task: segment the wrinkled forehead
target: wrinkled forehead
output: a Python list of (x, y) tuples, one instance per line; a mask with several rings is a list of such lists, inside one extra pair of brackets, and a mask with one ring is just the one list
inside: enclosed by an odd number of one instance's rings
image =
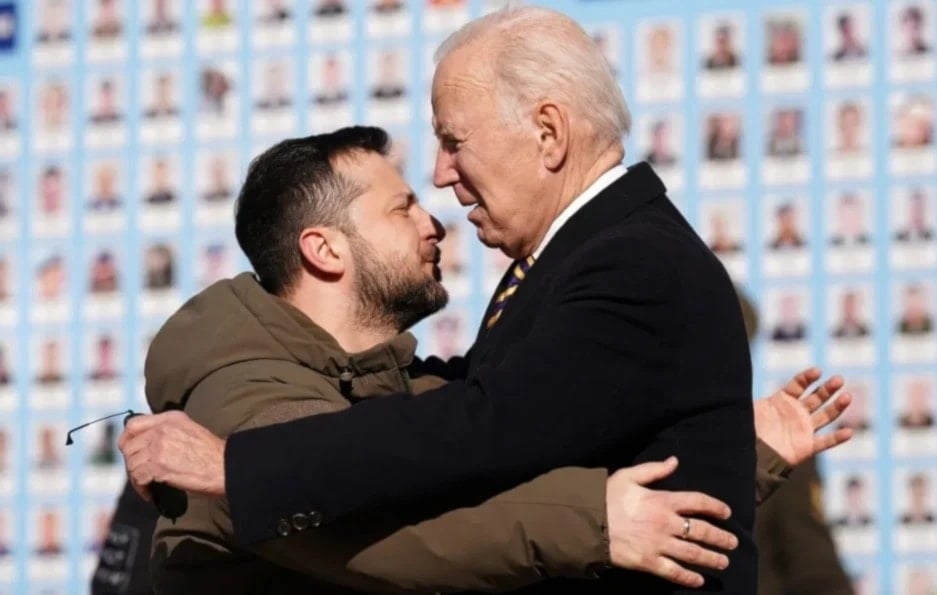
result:
[(353, 202), (377, 203), (382, 202), (388, 197), (397, 194), (411, 192), (409, 186), (388, 158), (380, 153), (369, 151), (353, 151), (336, 157), (332, 164), (335, 172), (354, 185), (357, 196), (353, 197)]
[(492, 93), (493, 73), (489, 64), (481, 58), (482, 49), (473, 50), (477, 43), (454, 51), (439, 63), (434, 73), (431, 98), (435, 115), (442, 114), (467, 104), (484, 102)]

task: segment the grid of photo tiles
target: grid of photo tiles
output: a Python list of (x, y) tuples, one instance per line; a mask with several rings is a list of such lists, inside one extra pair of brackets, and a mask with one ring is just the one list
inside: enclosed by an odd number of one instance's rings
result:
[[(509, 261), (479, 245), (452, 194), (431, 187), (434, 152), (429, 96), (433, 51), (450, 30), (502, 3), (479, 0), (37, 0), (3, 4), (0, 17), (17, 41), (0, 48), (0, 594), (82, 592), (91, 574), (124, 472), (115, 444), (121, 418), (84, 429), (66, 449), (66, 429), (128, 407), (143, 411), (142, 366), (149, 337), (183, 300), (206, 285), (247, 267), (233, 237), (232, 204), (249, 159), (283, 137), (325, 131), (351, 123), (381, 124), (394, 136), (394, 161), (447, 229), (442, 266), (452, 305), (416, 329), (423, 353), (457, 354), (470, 344), (485, 304)], [(761, 331), (755, 347), (756, 394), (767, 394), (799, 368), (815, 363), (846, 375), (855, 401), (844, 422), (856, 430), (855, 440), (824, 459), (826, 515), (859, 593), (926, 594), (937, 588), (937, 429), (933, 424), (937, 391), (937, 148), (933, 145), (937, 68), (937, 2), (930, 0), (801, 1), (661, 0), (655, 2), (554, 0), (540, 3), (571, 14), (589, 30), (617, 73), (635, 117), (626, 162), (649, 161), (664, 178), (673, 199), (761, 311)]]

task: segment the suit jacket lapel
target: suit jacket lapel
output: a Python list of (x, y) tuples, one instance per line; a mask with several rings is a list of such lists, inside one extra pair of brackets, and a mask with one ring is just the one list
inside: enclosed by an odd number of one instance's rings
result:
[[(542, 293), (544, 284), (548, 279), (551, 271), (579, 246), (604, 229), (617, 224), (641, 206), (654, 198), (665, 194), (666, 188), (648, 164), (642, 162), (629, 168), (627, 173), (615, 181), (585, 205), (562, 226), (546, 247), (537, 261), (527, 274), (506, 306), (497, 324), (489, 330), (486, 325), (497, 290), (490, 300), (483, 319), (472, 351), (473, 360), (481, 361), (489, 347), (497, 343), (499, 336), (518, 319), (535, 314), (537, 299)], [(499, 289), (510, 272), (510, 266), (499, 284)]]

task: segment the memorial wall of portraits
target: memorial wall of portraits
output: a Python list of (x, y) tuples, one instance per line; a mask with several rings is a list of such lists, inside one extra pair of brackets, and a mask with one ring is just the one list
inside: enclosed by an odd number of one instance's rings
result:
[[(233, 236), (233, 204), (250, 158), (280, 139), (362, 122), (384, 126), (394, 138), (393, 160), (446, 229), (441, 266), (451, 306), (417, 327), (422, 353), (459, 354), (471, 343), (488, 298), (510, 261), (480, 245), (451, 191), (431, 187), (435, 148), (429, 100), (434, 50), (449, 31), (501, 3), (482, 0), (139, 0), (37, 0), (17, 3), (16, 44), (0, 51), (0, 594), (81, 592), (89, 575), (124, 475), (115, 442), (121, 428), (119, 418), (83, 429), (69, 448), (63, 446), (67, 428), (130, 407), (143, 411), (142, 368), (148, 340), (167, 316), (195, 291), (247, 267)], [(571, 14), (588, 29), (614, 69), (633, 113), (625, 164), (645, 160), (663, 177), (673, 200), (760, 309), (761, 330), (754, 348), (755, 395), (765, 394), (802, 367), (812, 364), (846, 375), (855, 402), (842, 421), (857, 431), (853, 441), (824, 458), (826, 516), (860, 593), (931, 594), (937, 586), (937, 331), (937, 149), (934, 138), (937, 61), (937, 0), (715, 1), (704, 3), (553, 0), (541, 3)]]

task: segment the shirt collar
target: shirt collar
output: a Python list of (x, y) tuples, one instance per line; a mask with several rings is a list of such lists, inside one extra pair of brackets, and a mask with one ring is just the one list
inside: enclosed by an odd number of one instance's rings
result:
[(534, 258), (539, 258), (546, 246), (569, 219), (595, 197), (628, 171), (624, 164), (618, 164), (601, 175), (570, 203), (561, 212), (551, 224), (539, 246), (533, 253)]

